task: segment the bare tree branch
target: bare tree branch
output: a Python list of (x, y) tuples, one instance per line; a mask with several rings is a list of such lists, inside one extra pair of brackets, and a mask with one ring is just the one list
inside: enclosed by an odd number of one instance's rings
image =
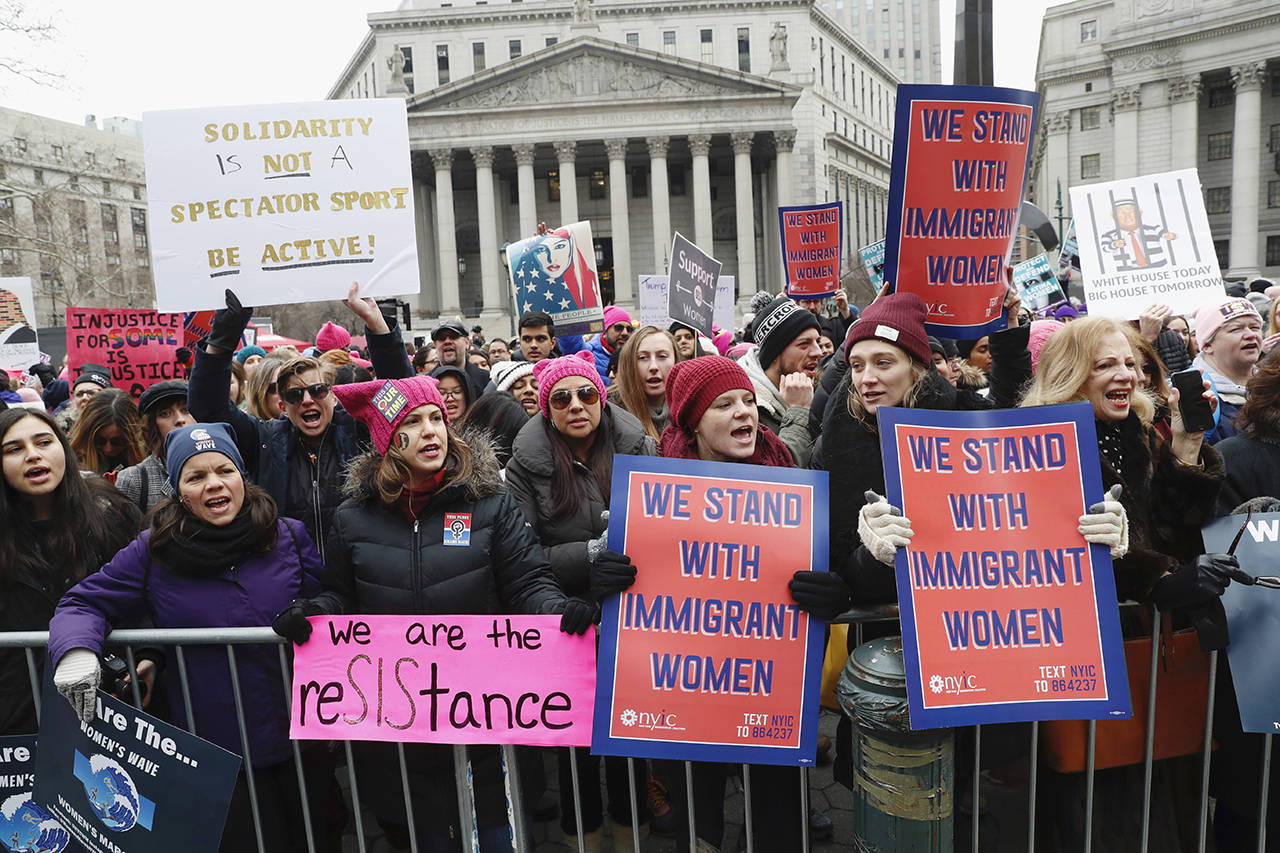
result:
[(28, 6), (26, 0), (0, 0), (0, 87), (6, 78), (17, 78), (43, 86), (55, 87), (65, 82), (65, 75), (48, 67), (43, 60), (49, 56), (48, 51), (42, 52), (38, 48), (55, 45), (61, 34), (50, 12), (44, 17)]

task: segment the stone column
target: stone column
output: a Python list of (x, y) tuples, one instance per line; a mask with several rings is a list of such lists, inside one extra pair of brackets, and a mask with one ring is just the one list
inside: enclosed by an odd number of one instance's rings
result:
[(634, 284), (630, 251), (631, 247), (626, 166), (626, 157), (629, 139), (624, 138), (605, 139), (609, 165), (610, 212), (614, 274), (614, 304), (630, 307), (633, 303), (633, 288)]
[(1044, 127), (1044, 137), (1046, 141), (1042, 169), (1043, 178), (1039, 183), (1041, 209), (1051, 211), (1057, 199), (1057, 191), (1060, 180), (1062, 186), (1064, 206), (1069, 207), (1069, 197), (1066, 189), (1070, 186), (1069, 135), (1071, 114), (1067, 109), (1046, 115)]
[(416, 176), (413, 181), (415, 205), (415, 226), (418, 254), (418, 264), (419, 288), (418, 293), (413, 299), (414, 308), (421, 313), (438, 311), (439, 305), (436, 284), (437, 254), (436, 231), (434, 227), (434, 204), (430, 185)]
[[(650, 192), (652, 208), (654, 259), (654, 274), (664, 274), (668, 272), (669, 259), (667, 259), (672, 239), (670, 220), (667, 158), (669, 138), (665, 136), (654, 136), (646, 139), (650, 157)], [(668, 261), (667, 265), (663, 264), (664, 258)]]
[(709, 168), (709, 150), (711, 142), (711, 134), (697, 134), (687, 137), (692, 156), (693, 205), (695, 229), (694, 242), (707, 252), (712, 252), (713, 232)]
[(751, 155), (754, 132), (745, 131), (731, 133), (731, 143), (734, 154), (736, 226), (738, 271), (737, 280), (739, 298), (748, 300), (757, 291), (756, 278), (756, 258), (754, 238)]
[(478, 146), (470, 149), (476, 168), (477, 204), (480, 260), (482, 283), (482, 316), (499, 315), (504, 313), (500, 265), (498, 256), (497, 221), (492, 167), (494, 154), (491, 146)]
[(560, 199), (560, 225), (567, 225), (578, 221), (578, 204), (575, 161), (576, 153), (576, 141), (562, 141), (554, 143), (559, 165)]
[(435, 170), (436, 184), (436, 228), (439, 264), (440, 315), (450, 317), (460, 313), (458, 262), (456, 243), (456, 230), (451, 172), (453, 159), (453, 150), (448, 147), (428, 149)]
[(1261, 91), (1266, 75), (1266, 62), (1252, 62), (1231, 68), (1232, 80), (1236, 91), (1233, 133), (1230, 254), (1229, 275), (1251, 278), (1259, 274), (1258, 238), (1261, 123)]
[(1114, 159), (1113, 179), (1133, 177), (1138, 174), (1138, 147), (1140, 143), (1138, 135), (1138, 112), (1140, 105), (1140, 87), (1136, 86), (1116, 87), (1112, 92)]
[(536, 188), (533, 168), (535, 153), (535, 143), (521, 143), (512, 146), (517, 164), (517, 189), (519, 208), (519, 217), (520, 239), (536, 234), (537, 226)]
[(1171, 169), (1195, 168), (1198, 164), (1198, 101), (1202, 86), (1201, 75), (1197, 72), (1179, 77), (1168, 80), (1168, 94), (1171, 112)]
[(794, 179), (792, 161), (792, 154), (796, 138), (796, 129), (774, 130), (773, 135), (776, 151), (776, 162), (777, 196), (779, 206), (785, 206), (793, 203), (793, 185)]

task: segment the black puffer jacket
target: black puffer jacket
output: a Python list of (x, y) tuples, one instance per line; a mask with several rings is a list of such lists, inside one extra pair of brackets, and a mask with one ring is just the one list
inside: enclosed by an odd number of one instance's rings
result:
[[(566, 601), (547, 564), (546, 556), (514, 499), (505, 491), (492, 446), (473, 436), (466, 439), (473, 452), (473, 474), (468, 480), (441, 489), (425, 505), (414, 524), (396, 507), (384, 508), (372, 480), (381, 456), (370, 450), (351, 462), (345, 489), (348, 498), (335, 512), (326, 556), (325, 591), (316, 600), (327, 613), (394, 614), (544, 614), (561, 612)], [(417, 827), (458, 839), (461, 835), (451, 746), (417, 744), (404, 746)], [(359, 743), (355, 747), (361, 797), (383, 821), (406, 824), (398, 754), (395, 743)], [(470, 747), (477, 822), (482, 828), (506, 825), (507, 817), (499, 750), (495, 747)], [(469, 545), (444, 546), (445, 513), (469, 513), (471, 520)]]
[[(879, 434), (852, 417), (846, 405), (852, 373), (846, 373), (833, 393), (824, 415), (823, 432), (817, 443), (810, 468), (828, 470), (830, 495), (840, 497), (840, 505), (833, 504), (830, 521), (831, 570), (840, 574), (853, 589), (855, 603), (873, 604), (897, 601), (894, 567), (883, 565), (863, 547), (857, 532), (858, 518), (865, 490), (886, 494)], [(983, 396), (974, 391), (955, 388), (931, 367), (913, 407), (922, 409), (967, 411), (1015, 407), (1025, 384), (1031, 379), (1030, 358), (1027, 346), (1030, 326), (1020, 326), (991, 336), (993, 362), (989, 396)]]
[[(423, 507), (416, 522), (410, 523), (398, 508), (382, 506), (372, 479), (381, 457), (373, 450), (356, 457), (349, 466), (344, 493), (349, 497), (336, 509), (326, 551), (325, 592), (318, 600), (327, 613), (466, 614), (509, 613), (544, 614), (561, 612), (565, 599), (547, 565), (546, 555), (514, 499), (505, 491), (492, 446), (473, 437), (467, 440), (473, 455), (473, 474), (468, 480), (441, 489)], [(446, 512), (470, 514), (469, 546), (444, 545)]]
[[(506, 471), (508, 485), (532, 525), (539, 540), (547, 548), (552, 569), (567, 595), (580, 595), (588, 589), (590, 561), (587, 556), (586, 543), (604, 533), (607, 525), (601, 518), (601, 512), (609, 508), (608, 496), (602, 494), (587, 468), (575, 460), (573, 484), (553, 483), (554, 459), (547, 419), (534, 416), (519, 432), (513, 445), (513, 454)], [(610, 405), (605, 407), (598, 429), (599, 435), (611, 441), (615, 454), (656, 456), (655, 443), (645, 432), (639, 420), (619, 407)], [(562, 489), (572, 487), (581, 493), (578, 512), (571, 516), (553, 516), (554, 495)]]

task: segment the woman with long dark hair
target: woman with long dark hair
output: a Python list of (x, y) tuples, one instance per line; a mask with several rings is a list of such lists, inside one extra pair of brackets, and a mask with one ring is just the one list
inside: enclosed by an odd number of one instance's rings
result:
[[(46, 630), (62, 593), (97, 568), (130, 541), (138, 526), (139, 512), (112, 486), (95, 475), (80, 476), (75, 452), (51, 416), (40, 410), (12, 408), (0, 412), (0, 456), (3, 462), (4, 482), (0, 492), (0, 623), (0, 631)], [(20, 649), (0, 650), (0, 734), (35, 733), (37, 726), (31, 687), (24, 655)]]
[(104, 389), (81, 403), (78, 416), (71, 428), (69, 439), (83, 470), (104, 474), (138, 464), (148, 455), (142, 441), (142, 423), (135, 403), (126, 392), (118, 389)]
[[(634, 579), (635, 570), (627, 557), (605, 548), (614, 454), (655, 455), (655, 444), (632, 414), (607, 404), (605, 388), (589, 351), (567, 356), (539, 361), (533, 368), (538, 381), (541, 417), (531, 418), (516, 437), (507, 471), (508, 485), (549, 556), (551, 566), (565, 594), (599, 599), (617, 589), (600, 583), (603, 577), (619, 574)], [(562, 829), (569, 835), (580, 834), (588, 850), (599, 850), (604, 808), (600, 794), (600, 760), (579, 749), (577, 759), (582, 799), (582, 828), (576, 827), (568, 748), (559, 750)], [(614, 823), (614, 850), (631, 850), (634, 842), (626, 758), (604, 758), (609, 815)], [(647, 834), (648, 815), (641, 807), (642, 834)], [(637, 788), (645, 785), (642, 772), (636, 773)]]
[[(278, 633), (298, 644), (307, 641), (311, 628), (305, 617), (324, 613), (439, 614), (562, 613), (561, 630), (582, 635), (591, 625), (597, 608), (585, 601), (565, 599), (515, 500), (505, 491), (492, 448), (480, 441), (465, 441), (451, 428), (445, 402), (433, 378), (418, 376), (337, 386), (332, 389), (346, 411), (368, 427), (374, 447), (349, 463), (345, 500), (334, 513), (326, 555), (325, 591), (315, 599), (294, 601), (272, 623)], [(423, 744), (404, 747), (419, 848), (433, 851), (462, 849), (452, 750), (447, 746)], [(391, 743), (361, 743), (355, 749), (360, 795), (385, 826), (407, 827), (397, 748)], [(511, 849), (503, 781), (497, 748), (471, 748), (477, 823), (482, 853)], [(454, 547), (446, 517), (466, 513), (471, 522), (468, 547)]]
[[(50, 625), (49, 655), (56, 666), (54, 683), (85, 722), (92, 720), (103, 639), (112, 628), (148, 615), (158, 629), (265, 625), (293, 599), (319, 593), (322, 564), (302, 522), (279, 517), (273, 498), (243, 477), (243, 462), (227, 424), (206, 424), (177, 428), (166, 436), (166, 467), (172, 494), (156, 507), (147, 529), (97, 571), (66, 592)], [(275, 646), (241, 646), (237, 654), (237, 667), (245, 726), (254, 773), (264, 839), (269, 851), (299, 850), (302, 824), (300, 799), (288, 735), (289, 726), (278, 652)], [(191, 706), (197, 709), (193, 732), (228, 750), (243, 755), (229, 663), (223, 648), (193, 645), (185, 650)], [(233, 798), (220, 849), (230, 852), (256, 847), (247, 786), (243, 775)], [(178, 725), (188, 725), (179, 680), (168, 679), (169, 699)], [(309, 786), (313, 819), (319, 822), (326, 788), (319, 773)]]

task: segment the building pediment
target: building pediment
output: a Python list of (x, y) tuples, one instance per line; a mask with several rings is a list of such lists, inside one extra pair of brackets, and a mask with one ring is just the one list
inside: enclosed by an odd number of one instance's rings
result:
[(792, 85), (583, 35), (532, 54), (519, 60), (424, 93), (409, 100), (409, 114), (580, 105), (604, 102), (615, 104), (620, 101), (645, 102), (734, 99), (762, 96), (768, 98), (797, 97), (801, 89)]

